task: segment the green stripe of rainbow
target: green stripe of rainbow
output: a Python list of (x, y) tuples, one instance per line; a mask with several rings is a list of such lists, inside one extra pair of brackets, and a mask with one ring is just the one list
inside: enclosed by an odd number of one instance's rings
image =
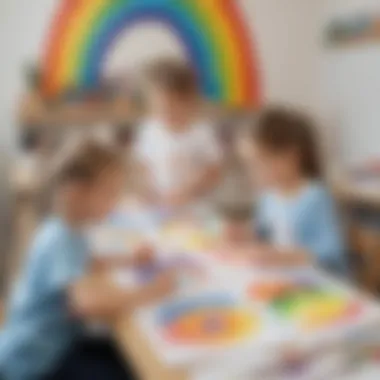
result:
[(43, 87), (46, 94), (53, 95), (69, 87), (79, 87), (90, 88), (96, 86), (100, 79), (104, 62), (108, 52), (120, 33), (139, 22), (150, 20), (161, 22), (171, 28), (185, 46), (189, 58), (196, 68), (205, 93), (211, 99), (234, 106), (259, 106), (261, 94), (258, 67), (248, 30), (234, 0), (63, 0), (54, 20), (47, 45), (43, 65)]

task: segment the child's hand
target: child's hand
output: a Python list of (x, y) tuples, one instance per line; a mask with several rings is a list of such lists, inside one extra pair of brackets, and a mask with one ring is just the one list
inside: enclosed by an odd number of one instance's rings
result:
[(251, 248), (250, 253), (250, 259), (253, 265), (263, 267), (267, 267), (275, 264), (276, 260), (276, 257), (274, 257), (273, 253), (267, 246), (260, 244), (256, 244)]
[(167, 195), (164, 199), (164, 204), (171, 208), (179, 208), (186, 205), (190, 201), (190, 197), (185, 193), (187, 192), (183, 192), (177, 191), (179, 192), (173, 192)]
[(244, 223), (235, 222), (231, 222), (229, 223), (228, 223), (224, 226), (223, 235), (224, 240), (228, 243), (235, 244), (245, 244), (251, 240), (252, 240), (252, 236), (251, 231), (248, 224)]
[(155, 301), (170, 295), (176, 290), (177, 282), (177, 274), (173, 271), (168, 271), (163, 273), (158, 276), (149, 284), (148, 297), (150, 300)]
[(280, 251), (277, 249), (267, 245), (259, 245), (253, 250), (251, 255), (253, 264), (263, 267), (294, 267), (307, 265), (312, 263), (310, 256), (304, 251), (295, 249), (287, 251)]
[(155, 250), (153, 246), (148, 243), (145, 243), (136, 248), (136, 249), (133, 256), (133, 265), (138, 266), (146, 266), (152, 264), (155, 260)]

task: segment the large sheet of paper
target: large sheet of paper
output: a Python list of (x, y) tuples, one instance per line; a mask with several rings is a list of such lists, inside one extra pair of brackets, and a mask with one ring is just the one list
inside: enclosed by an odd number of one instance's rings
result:
[(347, 343), (354, 344), (360, 335), (380, 326), (380, 310), (373, 302), (332, 281), (328, 278), (313, 271), (285, 274), (256, 273), (250, 276), (242, 272), (240, 276), (232, 272), (228, 274), (224, 272), (216, 278), (211, 273), (209, 281), (195, 291), (182, 291), (171, 299), (141, 312), (137, 318), (141, 327), (163, 360), (169, 365), (186, 365), (225, 354), (230, 358), (244, 356), (257, 359), (260, 365), (268, 361), (267, 356), (278, 361), (291, 348), (314, 356), (329, 350), (344, 350)]
[[(346, 347), (356, 347), (363, 337), (380, 328), (380, 309), (374, 301), (318, 270), (307, 268), (295, 270), (262, 271), (254, 267), (246, 261), (235, 258), (233, 252), (227, 255), (215, 251), (216, 224), (207, 219), (206, 224), (172, 221), (160, 218), (161, 222), (147, 223), (150, 227), (144, 235), (144, 228), (127, 229), (141, 239), (148, 236), (160, 248), (157, 261), (154, 265), (136, 270), (115, 273), (115, 279), (125, 286), (136, 286), (152, 279), (162, 271), (172, 267), (178, 274), (178, 285), (176, 293), (171, 297), (141, 310), (135, 316), (136, 322), (157, 354), (166, 365), (195, 368), (194, 378), (201, 380), (208, 374), (210, 380), (224, 377), (215, 377), (217, 373), (231, 374), (230, 379), (258, 378), (272, 380), (292, 378), (301, 380), (324, 379), (328, 376), (338, 377), (349, 364), (351, 352)], [(119, 224), (116, 235), (123, 239)], [(107, 231), (109, 240), (113, 240), (111, 229)], [(124, 239), (133, 241), (126, 233)]]

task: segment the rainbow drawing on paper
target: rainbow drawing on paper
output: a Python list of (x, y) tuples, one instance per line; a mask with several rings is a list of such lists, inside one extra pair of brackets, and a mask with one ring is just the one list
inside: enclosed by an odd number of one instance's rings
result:
[(361, 315), (364, 306), (359, 301), (351, 299), (335, 291), (325, 288), (319, 284), (309, 280), (291, 279), (287, 280), (279, 279), (252, 283), (248, 288), (248, 294), (252, 300), (264, 302), (279, 317), (296, 322), (303, 330), (308, 331), (337, 326), (341, 324), (352, 322)]
[(223, 294), (207, 294), (205, 295), (173, 302), (166, 305), (162, 306), (158, 313), (157, 319), (162, 335), (165, 340), (174, 344), (191, 346), (226, 345), (237, 343), (246, 340), (260, 330), (260, 317), (237, 303), (233, 298)]
[(169, 28), (184, 47), (187, 57), (194, 67), (198, 75), (204, 94), (212, 100), (234, 106), (257, 107), (261, 104), (261, 89), (258, 62), (250, 29), (238, 5), (234, 0), (62, 0), (51, 25), (48, 36), (43, 59), (43, 89), (46, 95), (54, 96), (70, 88), (92, 89), (99, 85), (107, 56), (122, 33), (133, 28), (137, 24), (149, 21), (157, 22)]

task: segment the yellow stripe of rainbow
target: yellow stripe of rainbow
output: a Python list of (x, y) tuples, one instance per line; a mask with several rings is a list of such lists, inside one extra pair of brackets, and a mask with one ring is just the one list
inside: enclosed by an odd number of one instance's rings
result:
[(198, 72), (205, 95), (216, 101), (235, 106), (260, 106), (261, 92), (258, 66), (252, 39), (234, 0), (64, 0), (53, 21), (43, 63), (43, 87), (46, 94), (54, 95), (70, 87), (91, 88), (96, 86), (101, 78), (103, 63), (108, 52), (120, 33), (139, 22), (150, 20), (161, 22), (172, 29), (184, 45), (188, 55)]

